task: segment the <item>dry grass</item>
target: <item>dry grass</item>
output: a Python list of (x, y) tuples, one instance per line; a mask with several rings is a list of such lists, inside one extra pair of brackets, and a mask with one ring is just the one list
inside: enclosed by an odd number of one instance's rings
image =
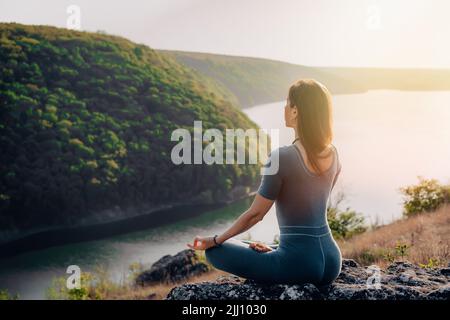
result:
[(192, 283), (196, 283), (206, 281), (212, 281), (216, 280), (218, 276), (225, 275), (230, 275), (227, 273), (217, 269), (213, 269), (208, 272), (201, 275), (195, 276), (186, 281), (182, 281), (173, 283), (161, 283), (145, 287), (138, 287), (140, 286), (132, 287), (123, 287), (115, 291), (107, 293), (102, 299), (115, 300), (117, 299), (122, 300), (145, 300), (143, 299), (161, 300), (165, 299), (165, 298), (172, 288), (183, 284)]
[(434, 212), (420, 214), (412, 217), (402, 219), (376, 229), (356, 236), (346, 241), (339, 241), (339, 245), (345, 258), (352, 258), (364, 265), (377, 264), (383, 267), (390, 263), (392, 258), (399, 259), (399, 252), (394, 248), (399, 244), (406, 244), (408, 248), (403, 258), (411, 262), (418, 264), (427, 264), (431, 258), (439, 265), (447, 265), (450, 255), (450, 204), (442, 206)]

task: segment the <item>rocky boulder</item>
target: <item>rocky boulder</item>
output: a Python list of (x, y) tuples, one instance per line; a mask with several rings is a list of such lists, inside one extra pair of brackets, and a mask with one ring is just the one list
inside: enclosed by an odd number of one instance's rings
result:
[(183, 280), (193, 276), (207, 272), (210, 270), (209, 266), (201, 261), (195, 251), (191, 249), (186, 249), (174, 255), (166, 255), (153, 264), (150, 269), (143, 272), (138, 275), (135, 281), (137, 285), (143, 286), (163, 282), (175, 282)]
[(449, 276), (449, 268), (443, 268), (425, 269), (407, 262), (396, 262), (390, 265), (384, 271), (375, 266), (369, 267), (363, 267), (359, 265), (354, 260), (344, 259), (341, 273), (334, 283), (328, 286), (318, 287), (311, 284), (292, 285), (282, 284), (271, 285), (261, 284), (251, 280), (245, 280), (236, 276), (219, 277), (216, 281), (185, 284), (172, 289), (167, 296), (166, 300), (284, 300), (398, 300), (415, 300), (420, 299), (431, 300), (448, 300), (450, 296)]

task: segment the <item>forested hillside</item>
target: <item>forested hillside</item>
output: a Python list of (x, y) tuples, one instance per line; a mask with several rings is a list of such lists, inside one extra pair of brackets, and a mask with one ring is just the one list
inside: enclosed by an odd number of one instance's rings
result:
[(252, 165), (194, 165), (176, 166), (170, 161), (171, 148), (177, 143), (170, 140), (171, 132), (177, 128), (188, 128), (192, 133), (194, 120), (203, 120), (203, 128), (244, 128), (257, 127), (238, 108), (235, 98), (224, 87), (146, 46), (133, 43), (125, 39), (102, 34), (72, 31), (52, 27), (0, 24), (0, 229), (33, 227), (71, 222), (97, 211), (115, 206), (170, 203), (176, 201), (187, 201), (210, 191), (213, 200), (237, 185), (253, 185), (259, 181), (259, 167)]
[(181, 63), (196, 70), (202, 74), (216, 80), (238, 97), (239, 102), (244, 108), (267, 103), (280, 101), (286, 98), (289, 86), (295, 81), (301, 78), (313, 78), (326, 85), (332, 94), (346, 94), (359, 93), (377, 89), (404, 90), (450, 90), (450, 69), (417, 69), (328, 67), (315, 67), (293, 64), (275, 60), (195, 52), (171, 51), (162, 50), (161, 52), (172, 56)]
[(358, 82), (353, 82), (340, 77), (338, 75), (325, 73), (319, 68), (292, 64), (273, 60), (257, 58), (233, 56), (194, 52), (172, 51), (161, 50), (160, 52), (173, 57), (179, 62), (187, 66), (196, 70), (200, 73), (217, 81), (227, 88), (237, 97), (240, 104), (243, 108), (282, 100), (286, 98), (289, 86), (298, 79), (303, 78), (313, 78), (318, 80), (325, 84), (334, 93), (352, 93), (364, 91), (364, 88), (359, 86)]

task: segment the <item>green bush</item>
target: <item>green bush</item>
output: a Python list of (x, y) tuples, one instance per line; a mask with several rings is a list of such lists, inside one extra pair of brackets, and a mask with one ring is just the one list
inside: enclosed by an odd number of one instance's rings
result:
[[(97, 300), (106, 299), (108, 294), (118, 292), (128, 286), (126, 283), (122, 284), (111, 281), (106, 270), (106, 269), (97, 266), (94, 272), (81, 272), (80, 288), (68, 289), (66, 284), (67, 278), (65, 277), (58, 277), (53, 279), (52, 284), (46, 291), (46, 295), (47, 299), (56, 300)], [(132, 272), (134, 267), (130, 267), (130, 272)], [(134, 274), (130, 274), (130, 280), (132, 275)]]
[(419, 264), (420, 267), (426, 269), (432, 269), (440, 265), (441, 264), (441, 260), (440, 262), (439, 259), (434, 258), (430, 257), (427, 262), (427, 263), (424, 264), (420, 263)]
[(410, 247), (411, 246), (405, 243), (397, 242), (396, 246), (395, 247), (396, 256), (399, 257), (401, 257), (402, 261), (408, 255), (408, 251)]
[(383, 259), (389, 260), (390, 254), (391, 253), (384, 248), (377, 247), (373, 247), (375, 248), (367, 248), (361, 251), (355, 258), (360, 264), (365, 265), (370, 265), (374, 264)]
[(6, 289), (2, 289), (1, 291), (0, 289), (0, 300), (18, 300), (19, 298), (20, 297), (16, 294), (17, 295), (11, 295)]
[(81, 284), (80, 288), (68, 289), (66, 285), (66, 277), (60, 277), (53, 279), (51, 287), (48, 288), (46, 294), (47, 298), (53, 300), (82, 300), (99, 299), (102, 297), (97, 294), (95, 289), (92, 284), (95, 277), (90, 273), (82, 272), (80, 282), (81, 280)]
[(446, 185), (447, 186), (442, 185), (435, 179), (426, 179), (418, 175), (419, 183), (416, 185), (412, 185), (400, 188), (400, 190), (404, 196), (403, 205), (403, 214), (408, 217), (420, 213), (434, 211), (441, 205), (450, 201), (450, 186)]
[(347, 239), (357, 234), (364, 233), (367, 229), (364, 216), (363, 215), (352, 210), (348, 207), (342, 212), (339, 207), (340, 203), (344, 200), (344, 194), (340, 193), (337, 198), (336, 202), (327, 208), (327, 217), (329, 225), (333, 235), (337, 239)]

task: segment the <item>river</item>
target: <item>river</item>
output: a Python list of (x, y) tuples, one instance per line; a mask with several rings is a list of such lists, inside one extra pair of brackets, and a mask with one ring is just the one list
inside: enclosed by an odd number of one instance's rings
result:
[[(333, 193), (334, 198), (339, 190), (345, 193), (346, 199), (343, 205), (362, 213), (371, 222), (387, 223), (401, 216), (401, 196), (398, 187), (416, 183), (418, 175), (438, 179), (443, 183), (450, 183), (450, 92), (413, 92), (378, 90), (361, 94), (341, 95), (333, 96), (334, 112), (334, 143), (337, 147), (342, 165), (342, 173)], [(173, 254), (185, 248), (195, 235), (211, 235), (225, 230), (251, 203), (251, 199), (246, 199), (226, 207), (169, 225), (100, 240), (67, 245), (26, 253), (0, 261), (0, 289), (8, 289), (11, 294), (18, 293), (21, 299), (43, 299), (54, 277), (67, 276), (65, 272), (68, 265), (79, 265), (82, 271), (92, 271), (98, 266), (103, 267), (116, 282), (127, 278), (128, 268), (135, 261), (147, 266), (166, 254)], [(283, 113), (284, 101), (248, 108), (243, 111), (261, 127), (267, 129), (280, 128), (280, 145), (290, 144), (293, 139), (293, 130), (284, 128)], [(257, 239), (270, 242), (279, 231), (273, 207), (263, 221), (238, 237)]]

